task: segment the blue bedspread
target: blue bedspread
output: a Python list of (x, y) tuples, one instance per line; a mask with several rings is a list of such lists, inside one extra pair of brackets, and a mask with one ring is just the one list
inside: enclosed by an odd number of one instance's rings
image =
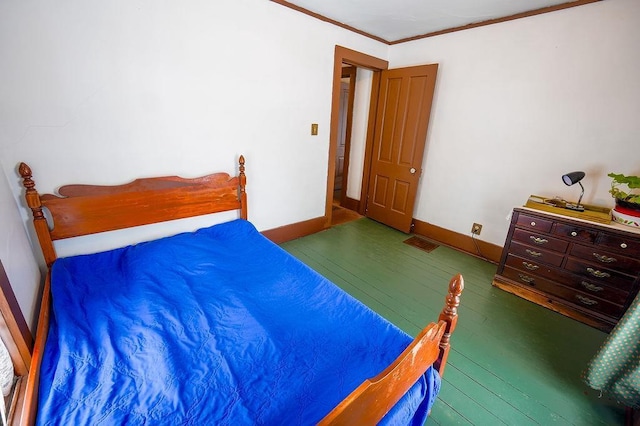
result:
[[(374, 376), (395, 359), (413, 339), (261, 235), (248, 221), (237, 220), (204, 229), (101, 253), (58, 259), (52, 267), (53, 311), (41, 373), (38, 424), (75, 425), (171, 425), (315, 424), (366, 378)], [(431, 369), (384, 419), (389, 424), (422, 424), (440, 386), (438, 373)]]

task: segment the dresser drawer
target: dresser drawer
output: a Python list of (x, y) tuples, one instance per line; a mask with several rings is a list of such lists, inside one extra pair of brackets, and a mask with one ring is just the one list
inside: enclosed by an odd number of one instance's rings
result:
[(532, 273), (528, 273), (514, 268), (509, 267), (505, 267), (503, 274), (503, 276), (526, 286), (538, 289), (540, 291), (547, 293), (552, 291), (558, 285), (551, 281), (538, 276)]
[(619, 288), (627, 291), (632, 289), (635, 277), (631, 277), (613, 270), (601, 267), (600, 265), (585, 262), (579, 259), (569, 257), (565, 265), (565, 269), (577, 273), (593, 282), (605, 284), (609, 286)]
[(517, 224), (518, 226), (523, 227), (534, 229), (538, 232), (550, 232), (554, 221), (546, 219), (521, 213), (518, 215)]
[[(607, 299), (619, 304), (624, 305), (628, 299), (629, 293), (633, 285), (633, 281), (622, 280), (613, 284), (598, 278), (588, 278), (583, 275), (574, 274), (562, 269), (544, 266), (541, 262), (536, 262), (509, 254), (506, 265), (522, 274), (526, 276), (535, 276), (546, 279), (597, 297)], [(578, 272), (580, 273), (584, 270), (584, 266), (581, 265)], [(516, 279), (512, 277), (512, 279), (519, 281), (524, 281)]]
[(553, 230), (553, 234), (563, 237), (566, 237), (576, 241), (588, 242), (591, 243), (595, 242), (598, 236), (598, 232), (595, 230), (583, 228), (572, 224), (556, 223), (556, 224)]
[(601, 232), (597, 239), (597, 243), (602, 246), (622, 252), (629, 256), (640, 256), (640, 242), (637, 238), (634, 240), (630, 237), (626, 237), (620, 235)]
[(565, 295), (563, 296), (566, 300), (571, 301), (575, 304), (581, 306), (590, 310), (598, 312), (618, 318), (620, 318), (624, 312), (624, 307), (596, 297), (579, 292), (573, 292), (573, 295), (571, 289), (567, 289)]
[(514, 240), (509, 247), (509, 252), (521, 257), (545, 263), (555, 266), (560, 266), (564, 258), (564, 255), (527, 244), (520, 243)]
[(640, 260), (633, 258), (623, 256), (618, 253), (614, 253), (602, 250), (600, 247), (594, 246), (586, 246), (574, 244), (570, 251), (570, 255), (577, 257), (602, 265), (604, 267), (629, 274), (634, 275), (640, 272)]
[(569, 243), (560, 239), (552, 237), (548, 235), (535, 233), (525, 229), (515, 228), (513, 236), (513, 240), (515, 240), (532, 246), (555, 251), (561, 253), (565, 252)]
[(540, 262), (519, 257), (512, 254), (508, 254), (505, 264), (513, 268), (528, 274), (535, 274), (539, 276), (547, 278), (554, 281), (561, 282), (571, 281), (572, 274), (561, 269), (544, 264)]
[(628, 290), (617, 287), (612, 287), (605, 284), (593, 281), (575, 274), (572, 279), (567, 281), (563, 281), (562, 284), (579, 290), (586, 294), (595, 296), (609, 301), (616, 304), (625, 305), (629, 298), (630, 294)]
[(600, 298), (591, 294), (587, 294), (572, 288), (561, 285), (534, 274), (529, 274), (506, 266), (502, 275), (527, 287), (533, 288), (546, 294), (555, 296), (575, 305), (618, 318), (622, 315), (624, 307), (622, 306)]

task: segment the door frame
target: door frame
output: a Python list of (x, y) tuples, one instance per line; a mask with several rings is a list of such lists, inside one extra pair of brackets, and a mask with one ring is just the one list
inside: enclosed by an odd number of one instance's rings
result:
[(329, 141), (328, 169), (325, 212), (325, 228), (331, 227), (333, 194), (335, 183), (335, 159), (338, 142), (338, 127), (340, 115), (340, 93), (343, 63), (372, 70), (373, 74), (371, 101), (368, 120), (364, 159), (362, 188), (358, 212), (364, 215), (366, 204), (363, 200), (368, 192), (371, 152), (373, 144), (373, 136), (380, 77), (380, 71), (388, 69), (388, 61), (340, 46), (336, 44), (334, 54), (334, 63)]

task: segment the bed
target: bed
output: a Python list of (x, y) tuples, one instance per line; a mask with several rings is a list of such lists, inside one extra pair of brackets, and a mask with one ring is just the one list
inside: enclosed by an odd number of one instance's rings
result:
[[(239, 156), (237, 176), (217, 173), (194, 179), (171, 177), (144, 178), (119, 186), (70, 185), (59, 188), (58, 195), (37, 193), (30, 167), (23, 163), (19, 167), (25, 189), (25, 197), (48, 270), (20, 420), (24, 424), (377, 424), (423, 424), (436, 397), (447, 360), (463, 284), (460, 274), (450, 280), (444, 307), (437, 322), (428, 324), (415, 340), (267, 239), (248, 221), (244, 156)], [(239, 218), (212, 226), (102, 252), (58, 258), (53, 244), (56, 240), (236, 209)]]

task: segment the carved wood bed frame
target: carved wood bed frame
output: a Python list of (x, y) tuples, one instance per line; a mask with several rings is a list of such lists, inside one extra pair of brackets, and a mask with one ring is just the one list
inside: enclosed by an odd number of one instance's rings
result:
[[(128, 184), (115, 186), (69, 185), (59, 188), (58, 195), (48, 194), (40, 195), (36, 190), (30, 167), (23, 163), (18, 167), (25, 189), (26, 203), (32, 212), (34, 226), (47, 266), (51, 266), (57, 257), (53, 242), (56, 240), (177, 219), (238, 209), (241, 218), (247, 219), (247, 207), (245, 159), (239, 156), (239, 174), (233, 177), (226, 173), (217, 173), (194, 179), (187, 179), (174, 176), (139, 179)], [(381, 419), (432, 364), (443, 375), (450, 348), (450, 339), (457, 323), (457, 310), (464, 285), (462, 276), (458, 274), (450, 280), (445, 305), (436, 323), (430, 323), (392, 364), (377, 376), (364, 382), (322, 420), (320, 424), (372, 424)], [(18, 396), (12, 424), (33, 425), (36, 419), (38, 395), (39, 372), (48, 333), (51, 301), (50, 300), (50, 271), (46, 276), (33, 351), (27, 375), (26, 390)], [(50, 228), (43, 209), (48, 210), (54, 226)]]

